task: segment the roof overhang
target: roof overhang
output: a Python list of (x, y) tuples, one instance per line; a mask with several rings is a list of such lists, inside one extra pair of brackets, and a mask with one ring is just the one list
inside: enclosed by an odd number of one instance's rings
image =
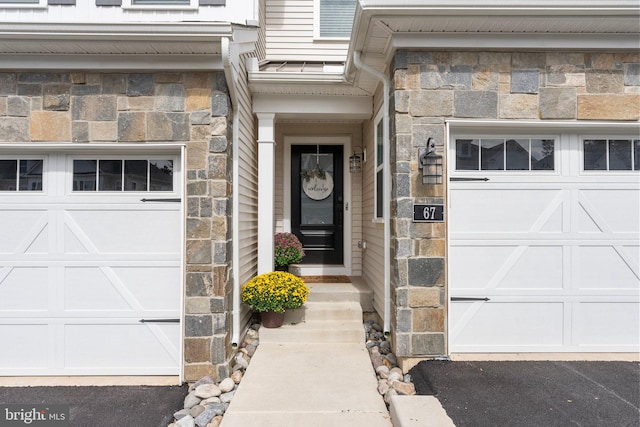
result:
[(636, 50), (640, 41), (639, 27), (640, 11), (635, 0), (472, 0), (360, 0), (356, 7), (355, 19), (345, 69), (346, 76), (358, 86), (368, 92), (374, 91), (379, 82), (355, 69), (352, 58), (355, 51), (361, 52), (361, 58), (364, 63), (383, 73), (391, 62), (396, 51), (401, 49), (414, 50), (474, 50), (505, 51), (509, 50), (532, 51), (570, 50), (575, 51), (607, 51)]
[(211, 70), (222, 69), (221, 50), (221, 38), (226, 37), (233, 39), (237, 32), (246, 32), (246, 28), (226, 23), (163, 23), (63, 24), (31, 23), (3, 23), (0, 29), (0, 69), (45, 69), (49, 70), (82, 69), (117, 70)]

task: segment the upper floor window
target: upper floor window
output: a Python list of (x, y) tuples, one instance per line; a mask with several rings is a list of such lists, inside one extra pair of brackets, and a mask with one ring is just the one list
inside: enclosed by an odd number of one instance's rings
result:
[(351, 33), (355, 12), (356, 0), (315, 0), (315, 36), (322, 38), (349, 38)]
[(132, 5), (161, 5), (159, 6), (166, 5), (190, 5), (190, 0), (132, 0)]
[(122, 0), (122, 7), (126, 9), (197, 9), (201, 0)]
[(506, 170), (551, 171), (555, 170), (555, 139), (523, 138), (492, 138), (465, 139), (461, 138), (456, 139), (456, 170), (485, 170), (502, 171)]
[(0, 7), (33, 7), (46, 6), (47, 2), (46, 0), (0, 0)]
[(593, 171), (597, 170), (606, 171), (623, 171), (640, 170), (640, 140), (622, 139), (585, 139), (583, 142), (583, 163), (585, 171)]

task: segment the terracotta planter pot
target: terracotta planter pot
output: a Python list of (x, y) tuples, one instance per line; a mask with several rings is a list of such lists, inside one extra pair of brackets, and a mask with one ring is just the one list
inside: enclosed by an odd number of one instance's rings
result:
[(284, 313), (280, 313), (272, 311), (266, 311), (261, 313), (262, 326), (266, 328), (277, 328), (283, 325), (284, 319)]

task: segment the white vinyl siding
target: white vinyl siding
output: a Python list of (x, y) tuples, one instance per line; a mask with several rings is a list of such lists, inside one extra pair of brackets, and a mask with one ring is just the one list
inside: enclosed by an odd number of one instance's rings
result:
[(257, 22), (263, 23), (258, 29), (258, 39), (256, 45), (256, 56), (259, 62), (265, 60), (266, 56), (266, 29), (264, 24), (266, 21), (266, 0), (259, 0), (258, 13), (259, 21)]
[[(382, 222), (375, 222), (371, 220), (375, 214), (375, 183), (373, 179), (376, 165), (375, 146), (375, 122), (371, 120), (365, 124), (364, 129), (363, 141), (367, 153), (372, 153), (367, 159), (363, 166), (362, 195), (363, 239), (366, 243), (366, 249), (363, 253), (362, 266), (362, 276), (374, 293), (374, 309), (382, 319), (384, 312), (384, 230)], [(375, 107), (379, 110), (380, 106), (378, 101)], [(376, 95), (381, 95), (379, 90)], [(382, 97), (376, 96), (378, 100)]]
[[(241, 56), (238, 64), (232, 64), (239, 67), (238, 74), (241, 78), (237, 82), (237, 94), (240, 107), (238, 156), (239, 180), (239, 200), (238, 213), (239, 241), (234, 243), (239, 245), (239, 263), (238, 267), (241, 286), (252, 278), (257, 273), (258, 245), (258, 183), (257, 164), (256, 123), (251, 110), (251, 95), (246, 78), (247, 74), (245, 63), (248, 56)], [(247, 324), (251, 315), (251, 311), (249, 307), (243, 304), (241, 308), (241, 325)]]
[(348, 40), (320, 40), (314, 39), (314, 2), (310, 0), (274, 0), (266, 3), (266, 59), (272, 61), (296, 61), (341, 62), (346, 60), (348, 45)]
[(248, 20), (258, 21), (257, 11), (254, 0), (227, 0), (226, 6), (199, 6), (198, 0), (191, 0), (187, 5), (175, 4), (139, 5), (132, 5), (133, 0), (123, 0), (122, 7), (109, 7), (97, 6), (95, 0), (89, 0), (77, 1), (75, 5), (47, 5), (47, 0), (42, 0), (36, 4), (22, 4), (0, 3), (0, 22), (39, 23), (43, 22), (56, 23), (77, 23), (81, 24), (92, 23), (99, 24), (103, 23), (158, 22), (187, 22), (185, 21), (208, 23), (218, 22), (223, 23), (227, 22), (245, 25)]

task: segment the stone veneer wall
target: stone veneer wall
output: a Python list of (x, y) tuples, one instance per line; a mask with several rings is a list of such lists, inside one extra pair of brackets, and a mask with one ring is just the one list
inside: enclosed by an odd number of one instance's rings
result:
[[(446, 341), (447, 325), (446, 224), (412, 222), (412, 204), (420, 203), (446, 203), (446, 174), (445, 119), (450, 118), (509, 120), (580, 120), (635, 121), (640, 119), (640, 55), (636, 52), (619, 53), (533, 52), (419, 52), (398, 51), (394, 59), (391, 114), (392, 242), (394, 269), (392, 276), (393, 325), (396, 354), (402, 358), (432, 357), (447, 354)], [(444, 155), (444, 184), (432, 186), (423, 185), (418, 167), (418, 149), (425, 147), (429, 137), (433, 137), (439, 154)]]
[(189, 381), (208, 375), (218, 378), (227, 376), (231, 354), (228, 335), (230, 298), (232, 289), (230, 281), (231, 245), (231, 155), (230, 151), (231, 111), (224, 75), (222, 71), (210, 73), (111, 73), (77, 72), (66, 73), (0, 72), (0, 142), (105, 143), (185, 142), (187, 146), (187, 188), (185, 333), (184, 343), (185, 379)]

